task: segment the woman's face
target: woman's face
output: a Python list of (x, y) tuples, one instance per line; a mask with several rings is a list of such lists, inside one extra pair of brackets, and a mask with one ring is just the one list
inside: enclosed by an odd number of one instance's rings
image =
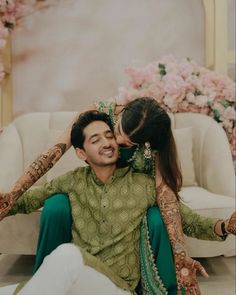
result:
[(120, 115), (114, 129), (116, 140), (119, 145), (123, 145), (129, 147), (133, 146), (134, 145), (135, 145), (124, 132), (121, 125), (121, 117), (122, 119), (121, 115)]

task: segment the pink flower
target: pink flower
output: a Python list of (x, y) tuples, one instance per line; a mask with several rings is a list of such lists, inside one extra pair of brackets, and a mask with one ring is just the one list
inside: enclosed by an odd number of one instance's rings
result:
[(128, 74), (129, 78), (130, 78), (129, 83), (130, 86), (134, 88), (138, 88), (144, 85), (144, 84), (148, 84), (154, 82), (155, 80), (155, 74), (151, 68), (150, 67), (142, 69), (136, 68), (131, 68), (131, 67), (125, 69), (125, 73)]
[(196, 105), (194, 104), (190, 104), (188, 108), (188, 112), (199, 113), (200, 112), (200, 108)]
[(192, 92), (188, 92), (186, 96), (186, 100), (191, 103), (194, 103), (196, 98), (194, 94)]
[(196, 96), (195, 102), (197, 106), (202, 107), (206, 106), (208, 101), (208, 98), (206, 96), (202, 95), (197, 95), (199, 96)]
[(186, 89), (187, 93), (189, 91), (195, 93), (196, 91), (199, 92), (203, 93), (203, 87), (201, 79), (195, 75), (190, 75), (192, 76), (187, 77), (185, 81)]
[(223, 114), (225, 109), (224, 108), (224, 107), (221, 103), (217, 102), (215, 102), (212, 107), (213, 110), (217, 110), (221, 116)]
[[(197, 64), (191, 60), (184, 60), (179, 62), (172, 56), (166, 56), (158, 61), (153, 62), (142, 68), (129, 68), (125, 70), (129, 77), (129, 85), (120, 89), (116, 100), (125, 103), (126, 103), (139, 97), (146, 96), (152, 97), (158, 101), (164, 109), (170, 112), (190, 112), (206, 114), (212, 117), (219, 122), (226, 132), (230, 142), (232, 154), (235, 153), (234, 159), (236, 162), (236, 147), (231, 146), (236, 142), (234, 131), (235, 129), (235, 115), (234, 102), (236, 102), (235, 87), (235, 83), (229, 78), (216, 72), (210, 70)], [(162, 71), (160, 76), (160, 65), (162, 65)]]
[(229, 120), (235, 120), (236, 116), (235, 116), (236, 114), (235, 109), (232, 107), (230, 106), (226, 108), (223, 113), (223, 117), (224, 117)]
[(186, 85), (184, 80), (180, 76), (173, 74), (168, 74), (163, 77), (164, 87), (164, 91), (166, 92), (167, 96), (172, 96), (174, 100), (175, 99), (177, 103), (181, 101), (182, 101), (186, 94)]
[(188, 112), (189, 110), (189, 102), (187, 101), (182, 101), (178, 106), (178, 111), (181, 112)]
[(233, 124), (232, 120), (225, 119), (224, 121), (223, 119), (222, 126), (222, 127), (226, 129), (226, 130), (229, 129), (229, 130), (233, 128)]
[(124, 105), (128, 103), (129, 102), (130, 94), (129, 95), (130, 90), (128, 90), (128, 89), (124, 87), (120, 87), (118, 90), (118, 95), (116, 97), (116, 101), (118, 105)]
[(163, 101), (171, 110), (175, 112), (176, 111), (177, 111), (178, 102), (174, 97), (170, 95), (166, 95), (163, 100)]
[(5, 1), (1, 1), (0, 7), (0, 11), (3, 12), (10, 11), (14, 11), (15, 7), (16, 7), (16, 3), (17, 1), (12, 0), (9, 0)]
[(203, 107), (200, 109), (200, 113), (203, 114), (208, 115), (210, 110), (209, 107)]
[(155, 83), (154, 83), (148, 86), (150, 87), (147, 88), (148, 92), (148, 97), (152, 97), (158, 101), (159, 101), (159, 102), (163, 100), (165, 93), (162, 83), (161, 82), (157, 83), (159, 82)]
[(233, 83), (231, 83), (224, 89), (223, 94), (226, 99), (231, 102), (236, 102), (236, 84), (232, 82)]
[(185, 79), (186, 79), (195, 73), (196, 69), (196, 65), (193, 63), (186, 60), (183, 63), (179, 64), (179, 74)]

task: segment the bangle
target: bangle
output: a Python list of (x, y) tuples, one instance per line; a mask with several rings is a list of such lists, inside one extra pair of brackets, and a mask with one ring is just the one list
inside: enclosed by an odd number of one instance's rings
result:
[(224, 220), (221, 224), (221, 228), (222, 234), (223, 237), (227, 237), (228, 235), (228, 234), (225, 228), (225, 222)]

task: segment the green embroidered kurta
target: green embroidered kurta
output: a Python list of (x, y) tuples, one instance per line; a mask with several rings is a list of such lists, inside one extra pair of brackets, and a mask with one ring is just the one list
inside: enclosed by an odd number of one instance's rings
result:
[(128, 168), (117, 169), (113, 177), (105, 184), (100, 181), (90, 167), (81, 167), (67, 173), (38, 188), (27, 191), (16, 203), (9, 214), (22, 213), (29, 213), (43, 206), (44, 201), (50, 196), (60, 192), (67, 193), (71, 204), (73, 223), (72, 228), (73, 242), (80, 247), (83, 255), (85, 264), (89, 265), (108, 276), (115, 284), (121, 288), (133, 291), (137, 285), (140, 278), (139, 249), (140, 231), (140, 225), (148, 207), (153, 206), (156, 200), (155, 191), (155, 183), (153, 178), (143, 174), (133, 172)]

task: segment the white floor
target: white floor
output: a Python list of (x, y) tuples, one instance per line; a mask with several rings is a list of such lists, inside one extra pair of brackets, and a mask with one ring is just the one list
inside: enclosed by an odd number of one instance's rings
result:
[[(235, 274), (236, 268), (235, 257), (226, 258), (224, 257), (214, 257), (216, 258), (198, 259), (203, 265), (206, 269), (210, 276), (207, 280), (199, 276), (200, 287), (203, 295), (236, 295), (236, 289)], [(15, 283), (20, 282), (29, 278), (32, 272), (33, 265), (34, 261), (34, 256), (7, 255), (0, 255), (0, 286), (3, 286)]]

